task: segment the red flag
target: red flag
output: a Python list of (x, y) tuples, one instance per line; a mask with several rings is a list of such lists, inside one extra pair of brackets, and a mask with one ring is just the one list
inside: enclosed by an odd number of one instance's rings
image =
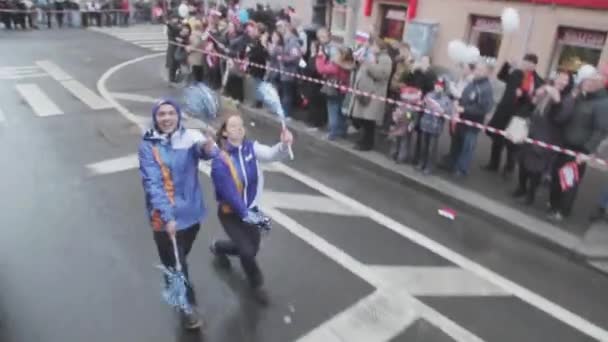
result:
[(417, 12), (417, 10), (418, 0), (409, 0), (409, 2), (407, 12), (407, 20), (409, 21), (415, 19)]

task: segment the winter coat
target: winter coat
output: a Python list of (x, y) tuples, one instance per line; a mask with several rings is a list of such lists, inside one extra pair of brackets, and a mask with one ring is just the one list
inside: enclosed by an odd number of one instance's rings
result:
[[(249, 41), (245, 51), (247, 62), (254, 63), (260, 65), (265, 66), (269, 57), (268, 52), (259, 39)], [(249, 65), (247, 71), (252, 77), (259, 79), (263, 79), (266, 71), (263, 67)]]
[[(549, 94), (545, 94), (537, 100), (537, 105), (530, 118), (528, 138), (539, 140), (549, 144), (558, 145), (562, 145), (562, 137), (561, 130), (556, 121), (556, 117), (562, 111), (562, 103), (554, 103)], [(541, 173), (548, 168), (553, 156), (555, 152), (546, 148), (531, 144), (525, 144), (522, 146), (521, 157), (522, 166), (530, 172)]]
[[(282, 59), (281, 61), (282, 65), (283, 71), (294, 74), (298, 72), (299, 67), (299, 63), (302, 56), (302, 52), (300, 42), (297, 36), (291, 35), (285, 39), (285, 43), (283, 48)], [(281, 72), (280, 79), (283, 82), (290, 82), (294, 80), (294, 77)]]
[[(423, 132), (438, 136), (443, 130), (443, 126), (446, 119), (442, 116), (434, 115), (430, 113), (424, 112), (420, 120), (420, 130)], [(426, 95), (426, 98), (432, 99), (438, 103), (441, 108), (441, 113), (446, 115), (451, 116), (453, 111), (453, 102), (446, 93), (442, 92), (436, 92), (434, 91)], [(429, 109), (433, 109), (426, 107)]]
[[(497, 106), (494, 114), (488, 125), (495, 128), (502, 130), (506, 129), (513, 116), (528, 117), (532, 111), (534, 107), (532, 103), (532, 96), (525, 94), (518, 98), (516, 95), (517, 90), (520, 89), (525, 75), (523, 71), (518, 69), (510, 71), (510, 65), (505, 63), (498, 74), (498, 78), (506, 84), (504, 93), (500, 102)], [(533, 73), (534, 81), (534, 90), (540, 88), (544, 82), (542, 78), (535, 72)]]
[(201, 66), (203, 61), (203, 53), (198, 50), (203, 50), (203, 45), (202, 32), (193, 31), (190, 37), (189, 44), (190, 48), (192, 49), (188, 56), (188, 64), (192, 66)]
[(391, 92), (399, 93), (404, 80), (407, 78), (411, 71), (411, 65), (408, 60), (401, 57), (398, 57), (394, 67), (393, 75), (391, 79), (390, 88)]
[(459, 101), (460, 106), (464, 108), (464, 112), (459, 116), (463, 119), (479, 123), (483, 123), (486, 115), (491, 111), (493, 104), (493, 91), (488, 77), (474, 80), (466, 86)]
[(211, 176), (215, 189), (217, 201), (221, 212), (225, 214), (233, 213), (244, 219), (249, 209), (255, 208), (259, 203), (264, 183), (263, 174), (258, 162), (274, 162), (285, 158), (289, 155), (287, 146), (279, 143), (271, 147), (257, 142), (247, 140), (240, 146), (232, 146), (227, 142), (223, 142), (226, 146), (222, 152), (216, 155), (212, 162)]
[(557, 118), (557, 122), (563, 125), (563, 130), (564, 144), (568, 147), (587, 153), (594, 153), (598, 146), (608, 135), (608, 90), (602, 89), (597, 92), (585, 95), (580, 95), (575, 98), (571, 97), (566, 98), (561, 111)]
[[(170, 101), (162, 101), (157, 103), (152, 112), (154, 127), (145, 133), (139, 146), (139, 168), (142, 180), (145, 197), (147, 211), (153, 230), (161, 231), (169, 221), (176, 221), (178, 230), (186, 229), (202, 221), (206, 215), (206, 211), (200, 186), (198, 166), (201, 159), (207, 160), (217, 155), (218, 149), (211, 155), (207, 155), (201, 146), (207, 141), (199, 131), (185, 129), (181, 123), (182, 115), (178, 105)], [(176, 109), (179, 116), (178, 130), (169, 136), (160, 133), (156, 128), (156, 113), (162, 104), (172, 104)]]
[[(269, 52), (268, 67), (270, 67), (277, 70), (281, 70), (281, 64), (282, 64), (279, 60), (279, 56), (281, 56), (283, 52), (283, 46), (277, 45), (278, 46), (273, 46), (269, 48)], [(280, 71), (268, 70), (266, 74), (266, 80), (273, 82), (278, 82), (280, 79)]]
[[(354, 63), (338, 63), (338, 62), (329, 60), (325, 55), (318, 55), (315, 61), (315, 66), (318, 73), (327, 81), (333, 84), (346, 86), (350, 86), (351, 73), (354, 68)], [(323, 89), (325, 89), (324, 93), (329, 96), (333, 95), (336, 96), (339, 94), (345, 94), (347, 90), (340, 90), (336, 88), (329, 88), (329, 86), (324, 86)]]
[[(379, 96), (386, 97), (390, 80), (390, 76), (392, 65), (392, 61), (386, 52), (382, 52), (377, 58), (377, 62), (373, 63), (367, 62), (362, 64), (357, 73), (355, 81), (354, 88), (361, 91)], [(385, 111), (386, 102), (382, 100), (372, 99), (367, 96), (356, 95), (351, 102), (351, 111), (353, 118), (375, 121), (380, 124), (382, 123)]]

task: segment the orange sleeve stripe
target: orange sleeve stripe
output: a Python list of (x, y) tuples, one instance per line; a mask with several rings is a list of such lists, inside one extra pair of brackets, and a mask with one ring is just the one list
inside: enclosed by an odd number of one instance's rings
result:
[(152, 150), (155, 161), (159, 164), (161, 171), (163, 182), (163, 187), (166, 192), (168, 197), (171, 204), (174, 205), (175, 190), (174, 183), (173, 183), (170, 169), (164, 164), (161, 158), (160, 153), (157, 147), (153, 145)]

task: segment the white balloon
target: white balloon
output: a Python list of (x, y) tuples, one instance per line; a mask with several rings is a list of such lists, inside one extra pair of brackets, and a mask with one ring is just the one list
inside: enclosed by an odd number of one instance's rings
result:
[(189, 10), (188, 5), (184, 4), (181, 4), (178, 8), (178, 13), (180, 17), (185, 18), (189, 15)]
[(480, 57), (480, 50), (475, 46), (468, 46), (466, 52), (466, 59), (464, 62), (469, 64), (478, 62)]
[(466, 62), (467, 52), (467, 47), (465, 43), (460, 40), (452, 40), (448, 45), (448, 55), (452, 61), (456, 62), (457, 63), (462, 63)]
[(520, 17), (517, 11), (513, 8), (508, 7), (503, 10), (501, 17), (502, 28), (504, 33), (510, 33), (514, 32), (518, 30), (520, 25)]
[(580, 83), (586, 79), (592, 77), (597, 74), (597, 70), (594, 66), (587, 64), (585, 64), (581, 66), (577, 72), (576, 79), (576, 83)]

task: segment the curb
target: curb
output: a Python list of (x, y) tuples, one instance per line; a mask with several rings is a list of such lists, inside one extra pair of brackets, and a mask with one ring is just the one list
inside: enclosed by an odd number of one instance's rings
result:
[[(545, 221), (523, 213), (513, 208), (473, 191), (466, 189), (444, 179), (434, 176), (422, 176), (415, 172), (411, 166), (391, 164), (391, 168), (380, 162), (386, 161), (386, 156), (378, 152), (360, 152), (350, 148), (350, 143), (330, 141), (323, 139), (323, 130), (314, 131), (301, 122), (293, 120), (286, 123), (288, 127), (298, 134), (298, 138), (307, 140), (306, 142), (320, 147), (329, 146), (356, 156), (382, 176), (391, 178), (403, 184), (417, 188), (439, 197), (448, 204), (457, 204), (487, 219), (498, 221), (512, 233), (524, 237), (541, 246), (580, 262), (596, 271), (601, 271), (608, 274), (608, 269), (604, 270), (594, 265), (598, 259), (608, 259), (608, 253), (602, 252), (598, 253), (597, 249), (588, 247), (584, 239), (569, 233)], [(264, 110), (254, 108), (245, 104), (238, 105), (246, 115), (278, 127), (280, 123), (278, 119)], [(603, 250), (608, 252), (608, 247)]]

